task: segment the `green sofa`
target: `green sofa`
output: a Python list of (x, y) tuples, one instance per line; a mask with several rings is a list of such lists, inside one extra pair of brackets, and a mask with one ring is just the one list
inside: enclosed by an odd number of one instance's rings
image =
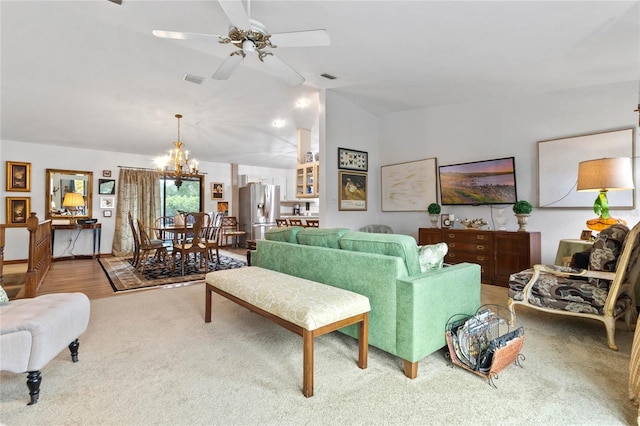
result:
[[(445, 346), (445, 327), (449, 319), (455, 314), (474, 314), (480, 305), (480, 265), (464, 263), (422, 273), (420, 268), (417, 245), (414, 238), (406, 235), (357, 232), (342, 228), (314, 228), (288, 227), (284, 228), (273, 228), (266, 232), (265, 239), (257, 241), (256, 248), (251, 257), (253, 265), (349, 290), (367, 296), (371, 305), (369, 328), (369, 344), (401, 358), (405, 375), (410, 378), (417, 377), (418, 361)], [(357, 338), (357, 327), (350, 326), (339, 330), (348, 335)]]

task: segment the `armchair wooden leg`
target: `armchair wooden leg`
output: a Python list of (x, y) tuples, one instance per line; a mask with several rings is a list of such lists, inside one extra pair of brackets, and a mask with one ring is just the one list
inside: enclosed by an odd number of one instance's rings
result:
[(41, 377), (41, 373), (38, 369), (37, 371), (29, 371), (27, 377), (27, 381), (26, 383), (29, 390), (30, 401), (27, 405), (32, 405), (38, 402), (39, 395), (41, 382), (42, 381)]
[(415, 379), (417, 377), (418, 371), (418, 362), (411, 362), (403, 359), (403, 363), (404, 371), (405, 376), (411, 379)]

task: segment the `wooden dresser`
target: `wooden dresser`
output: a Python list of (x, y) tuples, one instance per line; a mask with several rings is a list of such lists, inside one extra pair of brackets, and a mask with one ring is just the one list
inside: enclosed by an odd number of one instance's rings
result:
[(444, 262), (454, 264), (464, 262), (475, 263), (481, 266), (483, 284), (484, 283), (508, 287), (510, 274), (532, 267), (534, 264), (541, 263), (541, 237), (539, 232), (518, 232), (437, 228), (419, 228), (419, 244), (422, 245), (446, 242), (449, 249)]

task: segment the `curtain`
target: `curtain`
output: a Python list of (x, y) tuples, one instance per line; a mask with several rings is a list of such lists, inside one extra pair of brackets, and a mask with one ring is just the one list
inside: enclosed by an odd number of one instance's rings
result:
[(116, 213), (116, 223), (112, 251), (115, 256), (123, 256), (132, 255), (134, 246), (133, 237), (128, 220), (127, 214), (131, 211), (134, 221), (139, 218), (146, 227), (154, 224), (156, 218), (160, 216), (161, 209), (160, 196), (160, 174), (156, 171), (152, 170), (120, 168), (118, 198)]

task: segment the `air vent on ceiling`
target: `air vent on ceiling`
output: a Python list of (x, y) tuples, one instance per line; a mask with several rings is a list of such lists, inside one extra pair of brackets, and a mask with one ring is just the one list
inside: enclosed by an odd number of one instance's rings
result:
[(332, 80), (335, 80), (337, 77), (334, 76), (326, 73), (321, 74), (322, 77)]
[(183, 80), (193, 83), (198, 84), (202, 84), (204, 80), (204, 78), (202, 77), (186, 73), (183, 77)]
[(122, 5), (122, 1), (124, 0), (107, 0), (114, 3), (115, 3), (119, 5)]

